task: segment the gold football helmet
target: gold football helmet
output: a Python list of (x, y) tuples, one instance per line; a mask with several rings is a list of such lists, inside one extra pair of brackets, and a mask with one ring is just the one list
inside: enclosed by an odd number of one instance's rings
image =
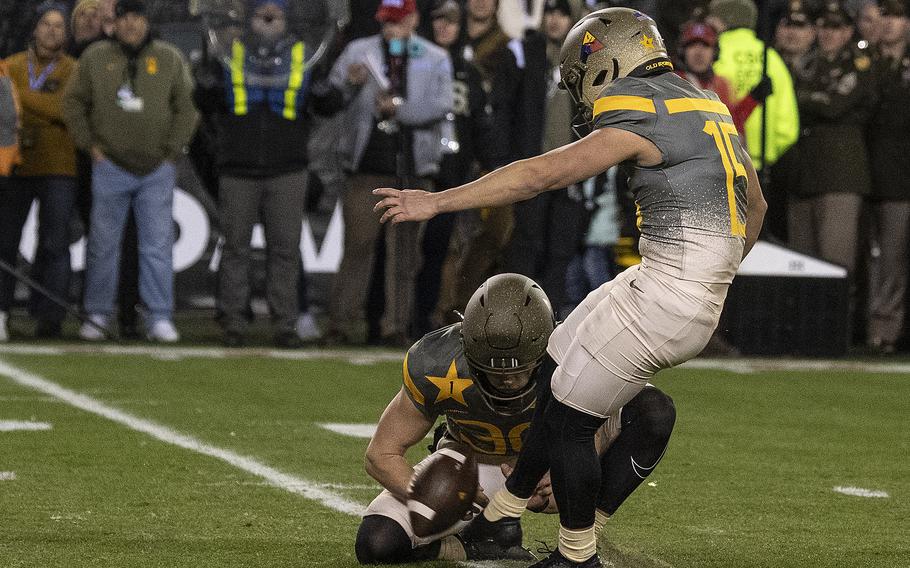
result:
[(641, 66), (652, 63), (655, 69), (659, 67), (672, 68), (664, 42), (653, 19), (639, 11), (627, 8), (607, 8), (590, 13), (575, 24), (564, 41), (560, 54), (561, 86), (568, 91), (577, 105), (589, 114), (593, 111), (594, 103), (608, 84), (618, 78), (627, 76)]

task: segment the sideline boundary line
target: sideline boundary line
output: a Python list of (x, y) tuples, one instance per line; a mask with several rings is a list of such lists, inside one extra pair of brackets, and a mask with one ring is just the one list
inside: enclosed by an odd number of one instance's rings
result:
[(186, 435), (149, 420), (143, 419), (107, 405), (95, 399), (64, 387), (45, 378), (16, 367), (0, 359), (0, 374), (21, 386), (47, 394), (73, 407), (101, 417), (161, 441), (196, 453), (215, 458), (265, 480), (269, 485), (306, 498), (336, 511), (359, 516), (366, 509), (363, 505), (349, 500), (341, 494), (331, 491), (320, 484), (282, 472), (251, 458), (226, 449), (207, 444), (191, 436)]
[[(384, 362), (401, 362), (405, 351), (376, 348), (342, 349), (307, 348), (297, 350), (281, 350), (265, 348), (230, 349), (214, 347), (164, 346), (144, 345), (122, 346), (110, 344), (92, 344), (78, 343), (53, 345), (0, 344), (0, 354), (46, 356), (78, 355), (145, 356), (165, 360), (179, 360), (183, 358), (217, 359), (260, 358), (298, 361), (313, 360), (319, 361), (339, 360), (358, 365), (366, 365)], [(910, 362), (886, 362), (871, 360), (743, 357), (739, 358), (695, 358), (683, 364), (677, 368), (696, 370), (716, 370), (739, 374), (748, 374), (779, 371), (823, 371), (860, 372), (886, 374), (910, 374)]]

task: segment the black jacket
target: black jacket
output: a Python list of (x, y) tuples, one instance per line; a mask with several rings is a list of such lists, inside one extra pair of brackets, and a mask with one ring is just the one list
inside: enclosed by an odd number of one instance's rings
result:
[(229, 75), (220, 61), (211, 61), (197, 71), (196, 103), (210, 125), (214, 134), (214, 158), (218, 175), (228, 175), (242, 177), (269, 177), (304, 170), (308, 166), (307, 144), (313, 114), (332, 115), (344, 106), (341, 93), (313, 77), (307, 87), (301, 89), (298, 95), (305, 98), (304, 106), (294, 119), (287, 119), (265, 102), (257, 103), (250, 102), (246, 115), (237, 115), (230, 106)]
[(848, 47), (832, 60), (827, 60), (818, 50), (805, 57), (803, 68), (797, 70), (794, 78), (800, 113), (801, 135), (798, 141), (801, 173), (799, 190), (802, 195), (809, 196), (830, 193), (849, 193), (868, 194), (870, 190), (869, 171), (865, 140), (865, 133), (875, 96), (870, 79), (870, 59)]
[(497, 157), (500, 149), (494, 147), (492, 113), (479, 71), (474, 65), (464, 59), (458, 48), (449, 52), (452, 59), (455, 91), (454, 120), (458, 151), (444, 154), (437, 180), (440, 189), (458, 186), (473, 179), (475, 161), (479, 163), (484, 170), (493, 170), (501, 160)]
[(872, 196), (879, 199), (891, 199), (910, 200), (910, 109), (910, 50), (906, 50), (902, 57), (894, 60), (883, 57), (880, 53), (876, 53), (873, 59), (873, 73), (879, 96), (878, 103), (869, 125), (868, 140), (873, 187)]

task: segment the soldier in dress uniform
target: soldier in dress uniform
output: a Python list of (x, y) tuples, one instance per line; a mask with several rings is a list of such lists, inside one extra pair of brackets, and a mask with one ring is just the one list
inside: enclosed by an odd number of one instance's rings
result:
[(793, 69), (802, 129), (799, 143), (800, 167), (799, 184), (789, 203), (788, 230), (791, 245), (796, 249), (846, 267), (852, 276), (855, 267), (858, 223), (864, 197), (871, 190), (865, 139), (865, 130), (872, 108), (873, 93), (870, 80), (871, 59), (852, 45), (853, 21), (840, 3), (828, 2), (816, 21), (818, 36), (817, 46)]
[(910, 10), (904, 0), (885, 0), (882, 4), (882, 34), (872, 53), (872, 73), (879, 99), (871, 118), (868, 142), (872, 180), (871, 209), (873, 217), (871, 242), (879, 251), (871, 268), (868, 334), (867, 342), (875, 350), (886, 354), (893, 352), (903, 327), (908, 268), (906, 260), (910, 238), (910, 163), (907, 159), (910, 153), (910, 52), (907, 48), (907, 35), (910, 28)]

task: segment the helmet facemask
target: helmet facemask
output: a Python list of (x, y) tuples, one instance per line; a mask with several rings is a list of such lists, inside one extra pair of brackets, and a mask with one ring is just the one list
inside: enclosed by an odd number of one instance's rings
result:
[(498, 412), (508, 415), (519, 413), (527, 408), (536, 398), (536, 381), (535, 372), (542, 359), (538, 359), (531, 365), (518, 366), (518, 359), (510, 358), (489, 361), (490, 365), (483, 365), (468, 359), (468, 363), (476, 380), (476, 385), (488, 404)]

